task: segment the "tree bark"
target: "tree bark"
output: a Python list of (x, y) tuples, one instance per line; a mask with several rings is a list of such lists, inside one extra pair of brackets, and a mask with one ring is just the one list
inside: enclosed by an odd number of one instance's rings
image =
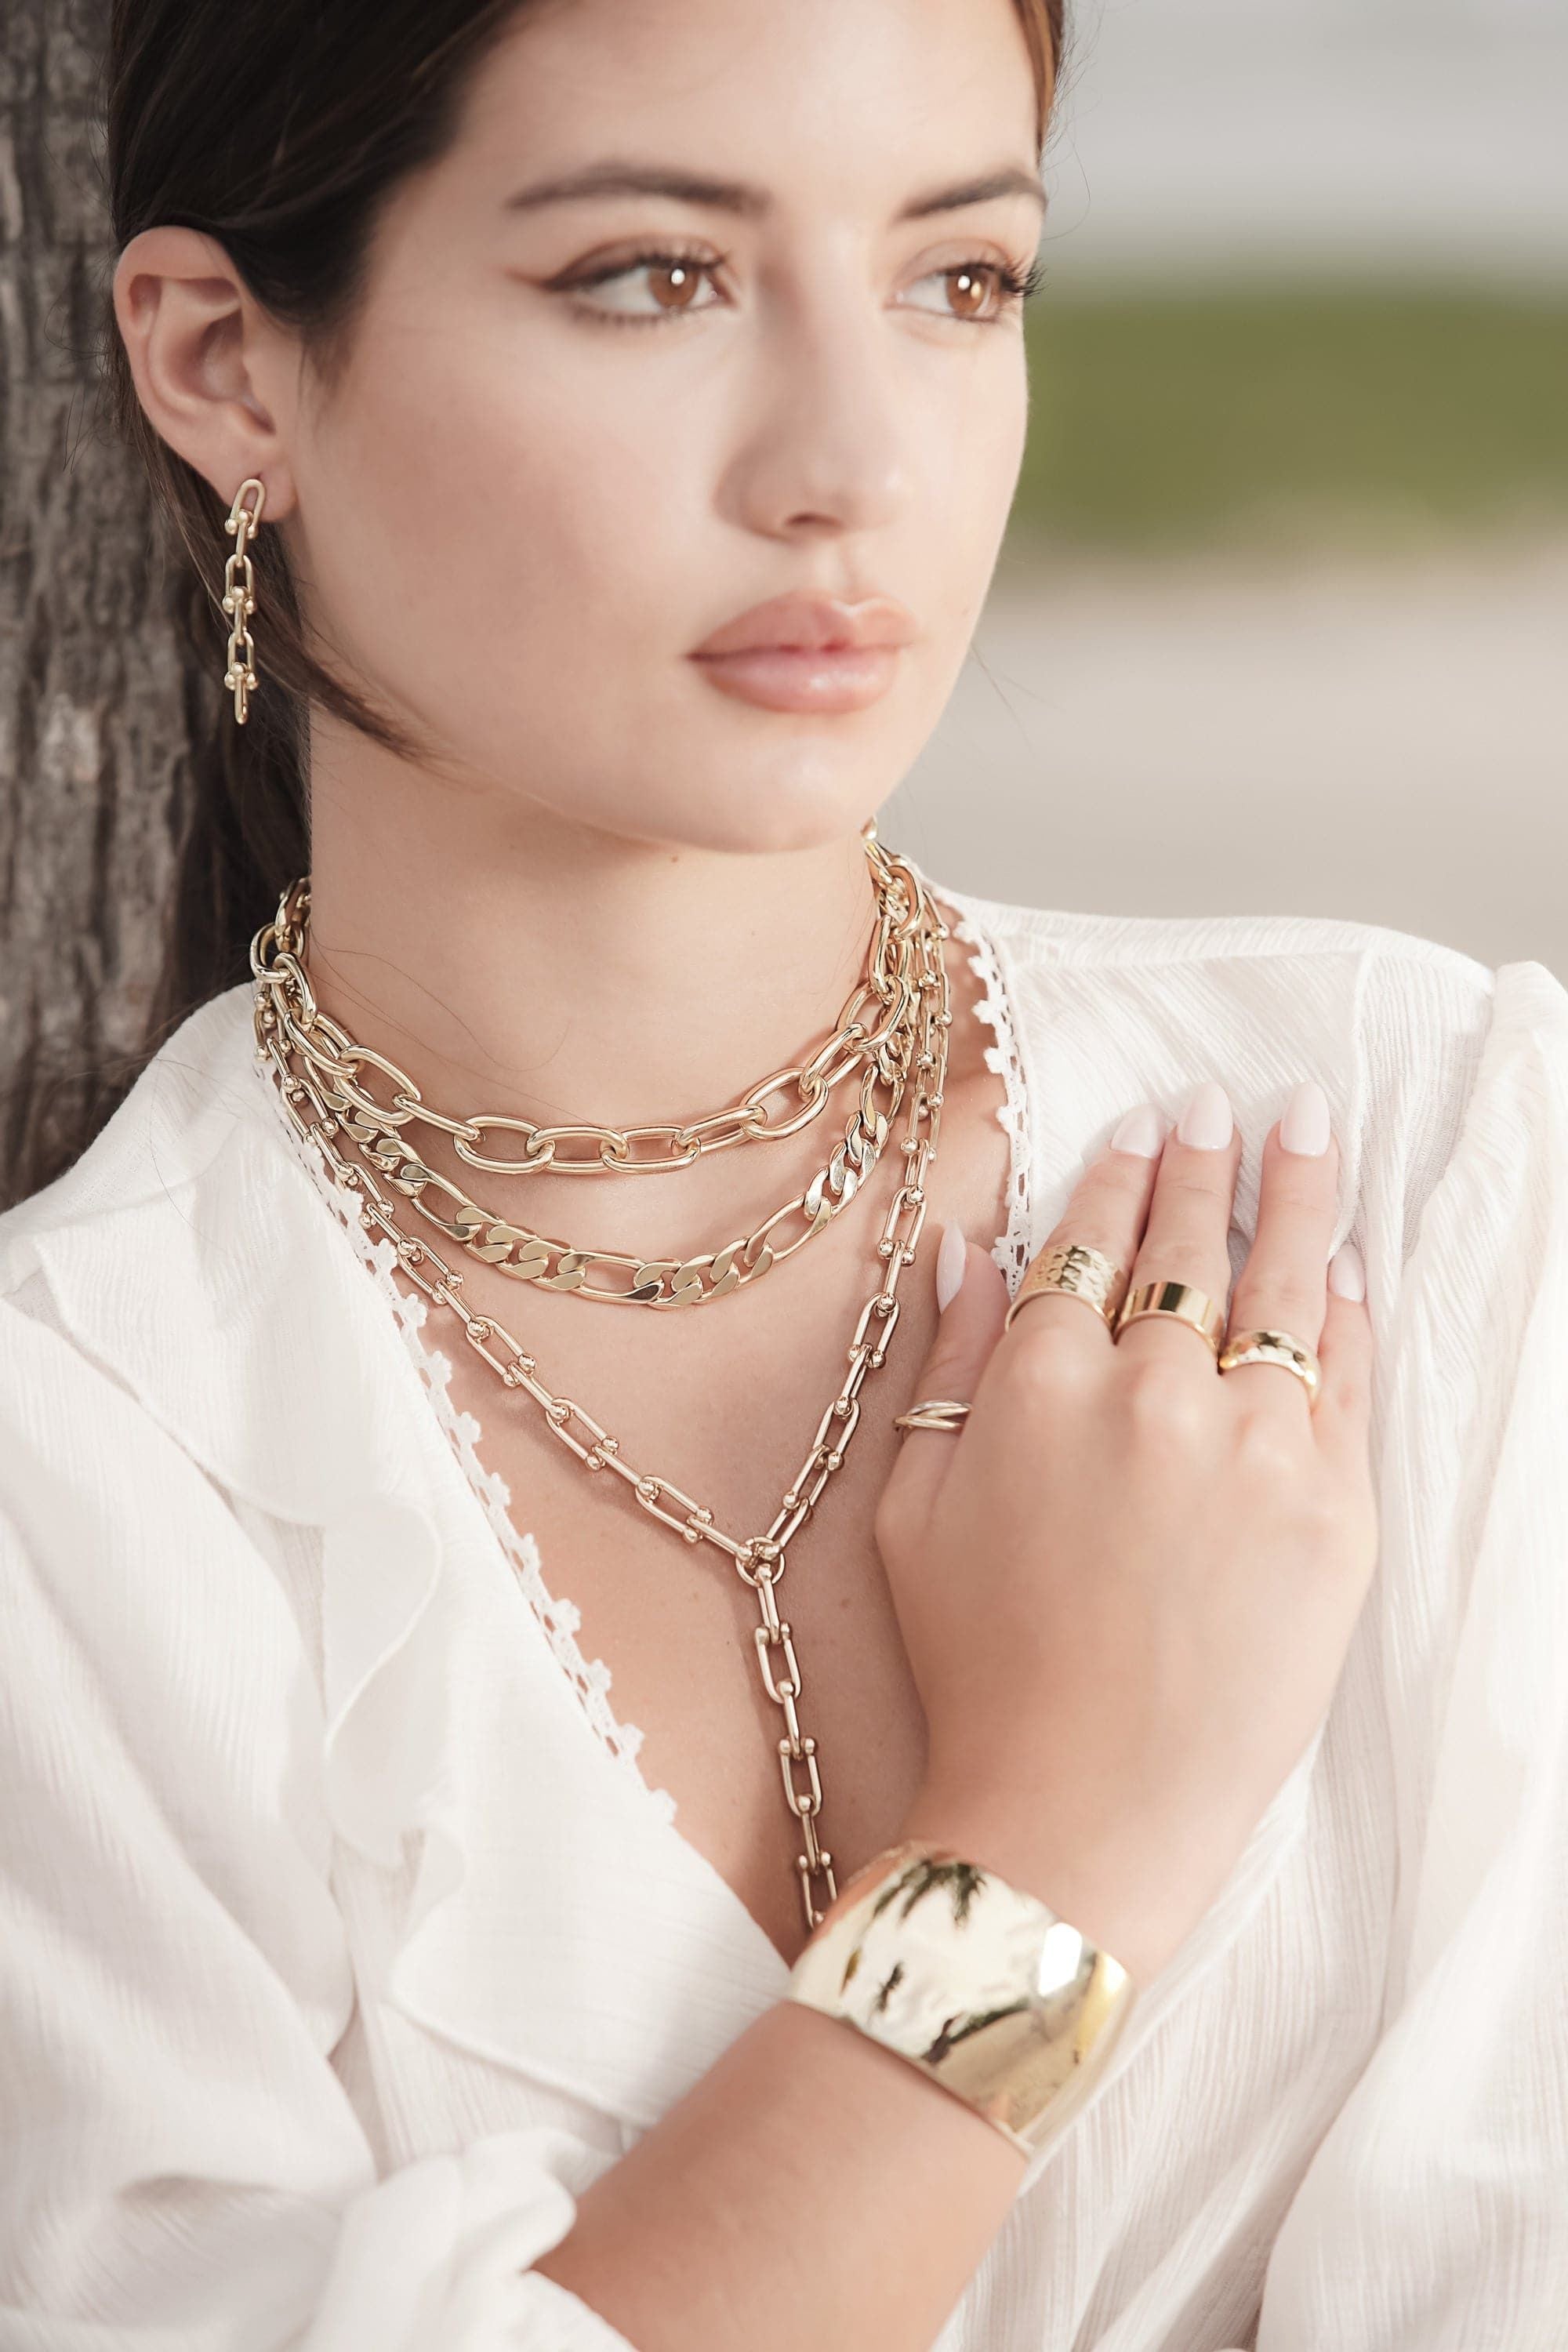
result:
[(103, 184), (101, 84), (108, 0), (5, 0), (5, 35), (0, 48), (0, 1209), (63, 1173), (109, 1117), (136, 1077), (189, 793), (188, 683), (144, 473), (100, 408), (101, 336), (115, 331), (108, 303), (114, 258)]

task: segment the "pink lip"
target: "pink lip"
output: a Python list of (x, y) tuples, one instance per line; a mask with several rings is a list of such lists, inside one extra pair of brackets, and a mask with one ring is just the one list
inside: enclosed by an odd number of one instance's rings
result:
[(710, 635), (691, 655), (720, 690), (771, 709), (839, 713), (865, 707), (887, 691), (896, 675), (898, 650), (916, 635), (912, 614), (894, 599), (877, 595), (852, 604), (829, 596), (796, 593), (756, 604)]

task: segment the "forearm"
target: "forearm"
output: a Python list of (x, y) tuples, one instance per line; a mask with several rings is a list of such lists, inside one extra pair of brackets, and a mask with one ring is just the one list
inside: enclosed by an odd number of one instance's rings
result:
[(795, 2352), (803, 2343), (831, 2352), (927, 2352), (1015, 2199), (1026, 2168), (1022, 2153), (959, 2098), (847, 2023), (784, 2000), (760, 2016), (679, 2103), (581, 2196), (573, 2231), (534, 2266), (576, 2294), (645, 2352)]

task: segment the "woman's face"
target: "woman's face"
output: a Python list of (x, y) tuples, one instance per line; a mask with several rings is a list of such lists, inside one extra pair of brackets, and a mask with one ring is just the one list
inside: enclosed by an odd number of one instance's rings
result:
[[(1028, 399), (1020, 304), (1003, 281), (1029, 270), (1039, 237), (1033, 75), (1012, 0), (549, 0), (528, 10), (475, 80), (458, 141), (437, 165), (398, 187), (376, 231), (366, 297), (341, 378), (294, 406), (285, 430), (296, 505), (280, 520), (310, 614), (333, 652), (471, 788), (514, 796), (623, 836), (726, 849), (802, 848), (857, 826), (889, 794), (926, 741), (952, 688), (991, 578), (1022, 457)], [(692, 649), (749, 606), (796, 591), (907, 607), (909, 643), (877, 660), (887, 683), (856, 708), (777, 708), (745, 698)], [(544, 184), (620, 169), (693, 183), (685, 194), (616, 190), (542, 200)], [(953, 203), (964, 187), (1011, 177), (1022, 184)]]

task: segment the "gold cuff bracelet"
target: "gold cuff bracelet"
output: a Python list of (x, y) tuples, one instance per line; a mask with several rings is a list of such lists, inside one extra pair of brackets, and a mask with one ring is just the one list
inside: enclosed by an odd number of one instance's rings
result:
[(876, 1855), (841, 1889), (793, 1965), (787, 1996), (847, 2022), (904, 2057), (994, 2125), (1028, 2158), (1069, 2124), (1102, 2072), (1136, 1991), (1124, 1969), (1045, 1904), (946, 1848), (906, 1840)]

